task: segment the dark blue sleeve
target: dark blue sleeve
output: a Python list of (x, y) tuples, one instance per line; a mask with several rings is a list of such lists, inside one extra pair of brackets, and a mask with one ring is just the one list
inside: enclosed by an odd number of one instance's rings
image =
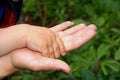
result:
[(8, 0), (8, 1), (10, 5), (13, 9), (15, 13), (16, 18), (16, 22), (17, 22), (20, 16), (22, 5), (22, 0)]
[(2, 1), (0, 1), (0, 21), (2, 19), (4, 11), (4, 6)]

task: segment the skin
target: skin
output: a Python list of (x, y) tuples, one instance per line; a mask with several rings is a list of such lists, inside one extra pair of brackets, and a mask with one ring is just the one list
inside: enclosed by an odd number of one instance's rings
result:
[(48, 28), (35, 26), (24, 24), (19, 24), (21, 25), (16, 25), (6, 28), (0, 29), (0, 39), (1, 37), (0, 42), (0, 56), (5, 55), (10, 52), (16, 49), (25, 48), (25, 47), (35, 51), (40, 52), (42, 56), (53, 58), (58, 58), (60, 55), (60, 53), (65, 53), (65, 48), (62, 42), (61, 38), (58, 38), (60, 37), (56, 35), (53, 31)]
[[(61, 70), (67, 73), (71, 72), (70, 71), (70, 68), (68, 64), (63, 61), (59, 60), (60, 59), (48, 58), (43, 56), (38, 52), (31, 50), (27, 48), (22, 48), (24, 49), (19, 49), (15, 50), (10, 53), (9, 53), (6, 55), (1, 57), (0, 60), (0, 73), (3, 73), (1, 74), (0, 74), (0, 78), (2, 78), (13, 73), (22, 69), (27, 69), (35, 71), (46, 70)], [(72, 23), (68, 21), (51, 28), (49, 29), (52, 30), (55, 34), (60, 36), (61, 40), (62, 40), (64, 45), (67, 52), (73, 50), (77, 49), (78, 48), (87, 42), (91, 39), (93, 38), (93, 37), (96, 33), (96, 27), (95, 25), (91, 25), (87, 26), (83, 24), (80, 24), (72, 28), (65, 30), (67, 28), (72, 25)], [(65, 54), (66, 53), (62, 54), (65, 55)]]

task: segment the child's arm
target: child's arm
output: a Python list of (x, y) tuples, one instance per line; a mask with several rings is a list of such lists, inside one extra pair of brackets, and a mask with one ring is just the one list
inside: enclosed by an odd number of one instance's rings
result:
[(26, 47), (32, 50), (40, 52), (43, 56), (48, 57), (56, 58), (60, 56), (60, 53), (64, 53), (65, 51), (65, 49), (61, 39), (60, 39), (58, 35), (57, 37), (55, 33), (54, 33), (49, 29), (43, 27), (39, 27), (23, 24), (19, 25), (16, 25), (11, 27), (0, 29), (0, 56), (5, 55), (5, 54), (10, 52), (16, 49), (24, 48)]

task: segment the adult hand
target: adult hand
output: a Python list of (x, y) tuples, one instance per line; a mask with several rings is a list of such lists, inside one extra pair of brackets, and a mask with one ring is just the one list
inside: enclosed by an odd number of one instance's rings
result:
[(27, 48), (22, 49), (16, 50), (12, 52), (7, 55), (0, 57), (0, 79), (4, 78), (4, 77), (13, 73), (22, 69), (26, 69), (34, 71), (47, 70), (61, 70), (67, 73), (71, 72), (70, 71), (70, 68), (68, 64), (61, 60), (57, 59), (44, 57), (38, 52), (33, 51)]
[[(26, 48), (24, 49), (22, 49), (14, 51), (11, 54), (10, 52), (11, 56), (11, 61), (14, 67), (22, 68), (26, 69), (35, 70), (33, 71), (44, 70), (62, 70), (67, 73), (71, 72), (70, 71), (70, 67), (64, 62), (58, 59), (46, 58), (42, 56), (37, 52), (35, 52)], [(94, 25), (89, 25), (87, 28), (86, 25), (82, 24), (76, 26), (72, 28), (68, 29), (64, 31), (61, 30), (63, 30), (70, 26), (71, 25), (73, 24), (70, 22), (66, 22), (61, 24), (60, 24), (52, 28), (49, 28), (57, 34), (62, 38), (64, 44), (67, 51), (73, 50), (79, 47), (89, 40), (95, 35), (96, 31), (95, 32), (96, 28)]]
[[(72, 22), (69, 21), (65, 22), (56, 26), (55, 26), (51, 28), (50, 29), (54, 32), (59, 35), (63, 42), (65, 46), (67, 52), (68, 51), (74, 50), (78, 48), (87, 42), (94, 37), (96, 33), (96, 29), (97, 29), (95, 25), (91, 24), (92, 25), (87, 26), (84, 24), (80, 24), (71, 28), (67, 29), (69, 27), (72, 25)], [(63, 55), (65, 55), (64, 53)], [(65, 30), (66, 29), (68, 30)]]
[[(62, 70), (67, 73), (71, 72), (70, 71), (70, 67), (64, 62), (58, 59), (46, 58), (42, 56), (37, 52), (35, 52), (26, 48), (22, 49), (16, 50), (0, 58), (0, 65), (2, 65), (0, 69), (1, 69), (0, 72), (1, 70), (0, 74), (2, 71), (2, 75), (1, 73), (0, 76), (5, 76), (10, 74), (14, 72), (19, 70), (20, 69), (28, 69), (36, 71), (41, 70)], [(60, 36), (63, 41), (64, 45), (65, 45), (66, 51), (74, 50), (75, 49), (79, 47), (85, 43), (92, 38), (95, 34), (96, 27), (94, 25), (90, 25), (87, 27), (83, 24), (78, 25), (72, 28), (68, 29), (64, 31), (61, 31), (67, 28), (73, 24), (70, 22), (65, 22), (52, 28), (49, 28), (53, 31)], [(65, 55), (64, 53), (63, 55)]]

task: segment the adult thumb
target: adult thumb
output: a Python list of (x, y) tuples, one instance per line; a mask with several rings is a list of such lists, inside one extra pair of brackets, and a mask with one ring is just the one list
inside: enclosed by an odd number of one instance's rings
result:
[(46, 70), (61, 70), (67, 73), (71, 72), (70, 71), (70, 68), (68, 64), (61, 60), (52, 58), (47, 58), (40, 55), (40, 53), (36, 52), (33, 51), (26, 48), (24, 49), (20, 49), (15, 51), (10, 54), (12, 54), (11, 59), (11, 61), (12, 65), (13, 65), (18, 68), (27, 69), (35, 71)]
[(40, 60), (36, 60), (32, 62), (32, 66), (33, 64), (32, 68), (35, 68), (33, 70), (37, 71), (42, 70), (62, 70), (64, 72), (69, 73), (70, 71), (70, 66), (68, 64), (61, 60), (57, 59), (50, 58), (42, 57), (40, 58), (38, 59)]

